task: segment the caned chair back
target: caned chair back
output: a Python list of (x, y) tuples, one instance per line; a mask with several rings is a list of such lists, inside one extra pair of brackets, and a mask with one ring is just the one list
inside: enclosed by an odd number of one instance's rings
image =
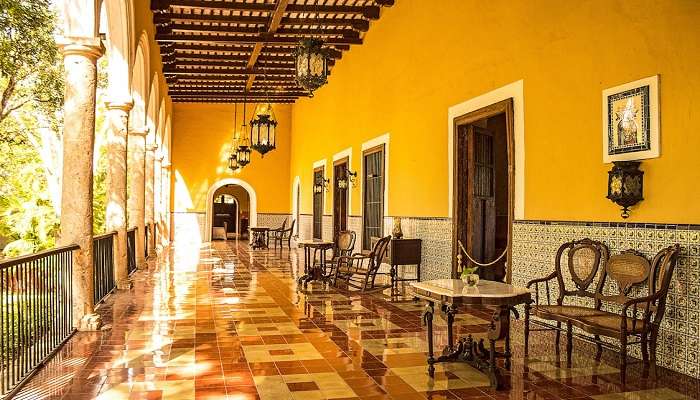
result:
[[(558, 283), (560, 288), (559, 301), (560, 305), (565, 296), (583, 296), (593, 298), (602, 291), (602, 286), (603, 282), (599, 281), (595, 288), (595, 293), (590, 291), (592, 284), (599, 275), (604, 279), (604, 275), (603, 266), (608, 258), (608, 248), (601, 242), (585, 238), (581, 240), (573, 241), (562, 244), (558, 249), (555, 260), (555, 266)], [(565, 283), (563, 269), (561, 264), (563, 254), (568, 251), (566, 259), (567, 268), (572, 280), (576, 286), (574, 290), (568, 290)]]
[(351, 256), (355, 245), (356, 237), (356, 233), (353, 231), (345, 230), (337, 233), (336, 240), (336, 256)]
[(651, 267), (652, 271), (650, 275), (649, 288), (650, 294), (655, 294), (659, 296), (656, 305), (657, 309), (654, 320), (659, 322), (663, 316), (665, 309), (666, 296), (669, 290), (671, 280), (680, 251), (680, 246), (676, 244), (661, 250), (653, 259)]
[(640, 253), (635, 250), (630, 249), (616, 255), (612, 255), (606, 264), (606, 273), (610, 279), (616, 282), (618, 287), (619, 295), (627, 296), (633, 286), (640, 285), (649, 279), (651, 268), (649, 261)]

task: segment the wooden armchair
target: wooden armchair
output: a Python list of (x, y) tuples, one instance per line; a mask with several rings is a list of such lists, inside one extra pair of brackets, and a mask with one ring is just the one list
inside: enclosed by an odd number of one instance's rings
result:
[[(290, 227), (284, 230), (284, 224), (282, 228), (270, 232), (272, 233), (273, 246), (277, 249), (277, 243), (279, 242), (280, 249), (282, 249), (283, 241), (287, 240), (288, 249), (291, 249), (291, 239), (293, 235), (295, 226), (296, 220), (292, 220)], [(285, 222), (286, 225), (286, 219)]]
[(339, 283), (349, 288), (355, 288), (363, 291), (372, 291), (389, 287), (389, 286), (375, 287), (376, 276), (383, 260), (386, 255), (391, 238), (391, 236), (386, 236), (377, 241), (369, 254), (365, 255), (358, 253), (348, 256), (340, 256), (337, 263), (334, 284), (336, 287)]
[(329, 280), (334, 280), (336, 275), (338, 262), (341, 257), (351, 256), (356, 242), (356, 233), (353, 231), (346, 230), (335, 233), (333, 252), (331, 261), (327, 264), (332, 269), (326, 273), (324, 270), (324, 274)]
[[(538, 284), (555, 278), (559, 281), (560, 292), (556, 306), (546, 306), (534, 305), (532, 314), (544, 319), (557, 321), (558, 327), (565, 322), (567, 337), (567, 362), (571, 361), (573, 326), (577, 327), (586, 333), (593, 335), (593, 341), (597, 347), (596, 360), (600, 359), (603, 343), (600, 336), (615, 338), (620, 341), (621, 380), (624, 384), (627, 361), (627, 346), (640, 343), (645, 370), (650, 366), (656, 368), (656, 349), (659, 329), (665, 310), (665, 304), (671, 279), (680, 250), (679, 244), (660, 250), (651, 262), (641, 254), (634, 250), (627, 250), (608, 259), (601, 271), (595, 292), (588, 292), (587, 288), (596, 276), (597, 268), (592, 266), (599, 263), (584, 262), (577, 253), (583, 248), (591, 248), (589, 243), (574, 242), (567, 244), (569, 248), (569, 269), (577, 290), (566, 290), (559, 267), (547, 277), (532, 281), (527, 285)], [(594, 307), (564, 304), (567, 297), (582, 295), (592, 299)], [(607, 277), (616, 283), (617, 293), (605, 296), (604, 289)], [(648, 294), (641, 297), (632, 297), (632, 287), (645, 285), (646, 283)], [(529, 312), (526, 312), (526, 347), (529, 331)], [(606, 310), (601, 309), (604, 303), (610, 305)], [(591, 250), (588, 256), (593, 256), (595, 251)], [(637, 340), (629, 341), (630, 336)], [(557, 254), (561, 256), (562, 248)]]

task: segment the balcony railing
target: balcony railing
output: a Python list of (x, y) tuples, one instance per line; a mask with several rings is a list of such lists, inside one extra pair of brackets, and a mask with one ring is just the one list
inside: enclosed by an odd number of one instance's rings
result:
[(127, 231), (127, 261), (128, 271), (129, 275), (133, 273), (137, 269), (136, 258), (136, 232), (137, 228), (132, 228)]
[(42, 365), (74, 332), (72, 321), (72, 252), (78, 249), (78, 245), (72, 245), (25, 256), (0, 261), (0, 323), (2, 330), (0, 337), (0, 397), (11, 397), (14, 391), (20, 389), (18, 385), (33, 375), (38, 366)]
[(116, 288), (114, 276), (114, 255), (113, 251), (115, 232), (111, 232), (103, 235), (93, 237), (93, 256), (94, 278), (94, 304), (98, 304), (104, 300), (106, 296)]

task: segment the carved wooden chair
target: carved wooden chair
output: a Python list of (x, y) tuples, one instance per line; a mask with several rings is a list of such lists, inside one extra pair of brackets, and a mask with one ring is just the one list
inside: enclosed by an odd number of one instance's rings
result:
[[(278, 239), (285, 230), (287, 222), (287, 221), (286, 217), (282, 224), (280, 228), (270, 229), (268, 232), (268, 243), (270, 238), (271, 240), (272, 238), (273, 244), (276, 248), (276, 244), (278, 240)], [(281, 248), (281, 243), (280, 246)]]
[(353, 231), (346, 230), (344, 231), (340, 231), (336, 233), (334, 240), (333, 254), (330, 262), (327, 263), (327, 267), (330, 267), (330, 271), (326, 273), (324, 270), (324, 275), (329, 279), (334, 280), (338, 264), (339, 258), (345, 256), (345, 257), (352, 256), (356, 240), (356, 233)]
[[(646, 257), (634, 250), (627, 250), (610, 258), (601, 272), (594, 299), (595, 307), (566, 316), (564, 310), (555, 310), (549, 314), (552, 319), (566, 323), (567, 341), (567, 362), (571, 361), (573, 326), (577, 327), (586, 333), (594, 335), (593, 340), (597, 346), (596, 360), (600, 359), (603, 343), (599, 337), (604, 336), (618, 339), (620, 343), (621, 380), (624, 384), (627, 361), (627, 346), (640, 343), (645, 371), (651, 366), (656, 374), (656, 349), (659, 329), (665, 310), (665, 303), (673, 272), (680, 250), (679, 244), (660, 250), (650, 263)], [(603, 289), (607, 278), (616, 283), (617, 292), (612, 295), (603, 295)], [(647, 286), (647, 295), (640, 297), (634, 297), (632, 287)], [(603, 303), (607, 305), (606, 310), (600, 309)], [(629, 341), (630, 336), (637, 340)]]
[[(556, 252), (554, 271), (545, 277), (532, 280), (527, 283), (526, 288), (535, 287), (535, 304), (530, 307), (526, 306), (525, 321), (525, 355), (529, 354), (529, 331), (547, 331), (552, 330), (556, 331), (555, 342), (555, 348), (558, 353), (562, 327), (562, 323), (566, 323), (568, 317), (584, 315), (597, 312), (602, 304), (595, 298), (602, 289), (602, 285), (598, 285), (592, 290), (590, 290), (595, 278), (608, 258), (608, 248), (601, 242), (586, 239), (563, 243)], [(567, 252), (567, 267), (573, 281), (575, 288), (567, 287), (562, 269), (562, 256)], [(539, 324), (544, 328), (536, 329), (530, 329), (530, 314), (545, 320), (554, 321), (557, 325)], [(558, 296), (553, 303), (550, 287), (550, 282), (556, 279), (559, 289)], [(540, 285), (544, 286), (544, 291), (546, 295), (546, 305), (540, 301)], [(571, 303), (582, 303), (586, 301), (593, 302), (593, 307)]]
[(356, 253), (351, 256), (340, 256), (337, 263), (335, 276), (333, 283), (336, 287), (340, 284), (348, 288), (352, 288), (359, 289), (364, 292), (368, 291), (381, 290), (390, 287), (389, 285), (377, 287), (375, 284), (376, 277), (382, 262), (386, 255), (388, 250), (388, 246), (391, 240), (391, 236), (387, 236), (378, 240), (370, 253), (365, 255)]
[(292, 220), (292, 222), (289, 228), (272, 231), (273, 246), (277, 249), (277, 243), (279, 243), (280, 250), (282, 249), (284, 240), (286, 240), (289, 249), (291, 249), (291, 240), (294, 233), (294, 229), (296, 220)]

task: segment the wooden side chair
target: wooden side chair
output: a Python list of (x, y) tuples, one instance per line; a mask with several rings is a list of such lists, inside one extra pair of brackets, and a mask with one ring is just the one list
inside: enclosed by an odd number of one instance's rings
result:
[(293, 234), (296, 220), (292, 220), (292, 222), (289, 228), (272, 231), (273, 246), (277, 249), (277, 243), (279, 243), (280, 250), (282, 249), (284, 240), (286, 240), (289, 249), (291, 249), (291, 241)]
[(270, 229), (268, 232), (268, 247), (269, 245), (269, 239), (272, 239), (273, 243), (273, 245), (276, 245), (277, 239), (284, 230), (285, 230), (287, 222), (287, 221), (286, 217), (282, 224), (280, 228)]
[(388, 288), (390, 285), (378, 287), (375, 284), (376, 276), (383, 260), (387, 253), (389, 244), (391, 240), (391, 236), (387, 236), (378, 240), (369, 254), (365, 255), (358, 253), (348, 256), (342, 256), (338, 258), (334, 282), (335, 287), (340, 284), (348, 288), (353, 288), (358, 289), (364, 292), (368, 291), (381, 290)]
[(347, 257), (352, 255), (356, 240), (356, 233), (353, 231), (346, 230), (337, 232), (334, 239), (334, 243), (332, 259), (327, 265), (332, 269), (328, 272), (324, 271), (324, 276), (330, 280), (334, 281), (338, 263), (340, 257)]

